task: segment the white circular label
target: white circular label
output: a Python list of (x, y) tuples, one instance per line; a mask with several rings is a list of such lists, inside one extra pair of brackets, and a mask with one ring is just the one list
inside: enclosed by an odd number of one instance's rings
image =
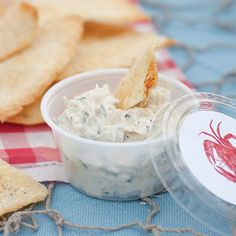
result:
[(224, 114), (213, 111), (199, 111), (188, 116), (180, 129), (179, 140), (180, 149), (186, 164), (193, 174), (201, 183), (206, 188), (220, 198), (228, 202), (236, 205), (236, 120)]

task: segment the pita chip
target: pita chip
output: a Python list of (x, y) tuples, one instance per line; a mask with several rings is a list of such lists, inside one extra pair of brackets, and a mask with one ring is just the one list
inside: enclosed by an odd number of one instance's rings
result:
[(0, 121), (3, 122), (22, 111), (23, 107), (31, 104), (35, 101), (47, 90), (74, 55), (77, 46), (83, 31), (83, 25), (81, 19), (78, 17), (64, 17), (47, 23), (40, 31), (36, 41), (28, 49), (5, 61), (0, 64)]
[(175, 41), (164, 36), (158, 35), (154, 33), (143, 33), (128, 29), (124, 30), (117, 30), (117, 32), (103, 31), (98, 32), (93, 30), (91, 31), (85, 32), (85, 35), (78, 46), (77, 51), (73, 59), (63, 71), (58, 78), (58, 80), (61, 80), (72, 75), (85, 71), (103, 68), (122, 67), (130, 67), (136, 58), (144, 53), (148, 45), (150, 45), (154, 40), (156, 43), (156, 48), (158, 49), (170, 46), (175, 44)]
[(38, 19), (37, 10), (33, 7), (25, 3), (15, 4), (7, 9), (4, 14), (0, 18), (0, 30), (1, 34), (0, 41), (0, 61), (1, 61), (13, 55), (31, 45), (35, 38), (38, 27)]
[(44, 200), (48, 194), (47, 188), (43, 185), (37, 182), (19, 170), (8, 164), (2, 160), (0, 160), (0, 216), (4, 215), (4, 214), (16, 211), (30, 204), (39, 202)]
[(146, 51), (145, 54), (138, 58), (132, 66), (127, 74), (120, 82), (115, 92), (115, 96), (119, 101), (118, 108), (123, 109), (128, 109), (136, 106), (143, 107), (146, 105), (150, 90), (152, 88), (156, 85), (158, 79), (157, 70), (156, 60), (154, 52), (155, 45), (151, 45)]
[(9, 123), (25, 125), (32, 126), (32, 125), (36, 125), (44, 123), (44, 121), (41, 114), (40, 107), (41, 101), (41, 97), (40, 97), (33, 103), (25, 107), (20, 113), (6, 121)]
[(49, 20), (57, 15), (76, 15), (80, 16), (86, 22), (88, 21), (106, 24), (117, 25), (124, 25), (132, 23), (143, 20), (149, 19), (149, 17), (136, 5), (127, 0), (28, 0), (26, 1), (38, 8), (40, 15), (40, 21), (44, 22)]

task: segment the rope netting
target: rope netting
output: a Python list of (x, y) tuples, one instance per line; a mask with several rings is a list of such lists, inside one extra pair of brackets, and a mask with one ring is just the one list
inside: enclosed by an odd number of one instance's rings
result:
[[(194, 64), (198, 55), (210, 52), (215, 49), (223, 49), (227, 55), (228, 50), (232, 49), (236, 49), (236, 18), (225, 20), (225, 17), (231, 9), (236, 8), (236, 1), (232, 0), (222, 0), (214, 1), (210, 0), (206, 1), (198, 0), (200, 1), (191, 1), (187, 4), (176, 4), (173, 0), (171, 4), (164, 1), (152, 0), (141, 0), (142, 4), (151, 10), (150, 12), (155, 26), (160, 33), (167, 35), (171, 37), (167, 29), (173, 22), (179, 22), (188, 26), (193, 26), (195, 27), (204, 25), (211, 29), (218, 28), (222, 34), (235, 34), (235, 41), (231, 43), (217, 40), (217, 38), (203, 46), (199, 45), (194, 46), (190, 43), (182, 42), (179, 41), (174, 47), (184, 52), (186, 56), (185, 63), (181, 65), (179, 65), (184, 72), (187, 72)], [(236, 59), (234, 68), (227, 71), (222, 75), (213, 81), (196, 82), (192, 85), (198, 90), (201, 90), (205, 87), (209, 87), (210, 92), (221, 94), (233, 99), (236, 99), (236, 91), (226, 93), (223, 89), (224, 86), (231, 85), (236, 86)], [(202, 16), (190, 16), (183, 13), (188, 12), (201, 11), (208, 9), (209, 13)]]
[(155, 236), (159, 236), (163, 233), (192, 233), (193, 236), (203, 236), (203, 234), (197, 232), (190, 228), (164, 228), (152, 223), (153, 219), (158, 213), (160, 209), (159, 205), (154, 202), (151, 198), (145, 198), (140, 200), (144, 202), (148, 205), (150, 209), (147, 214), (146, 221), (144, 222), (136, 221), (121, 225), (113, 227), (91, 226), (72, 223), (68, 221), (56, 210), (52, 209), (51, 205), (54, 183), (49, 183), (48, 188), (49, 194), (46, 200), (44, 209), (40, 210), (34, 210), (34, 204), (25, 209), (6, 216), (0, 218), (0, 232), (3, 232), (3, 236), (8, 236), (12, 233), (17, 233), (22, 227), (26, 227), (34, 231), (38, 230), (39, 226), (37, 222), (34, 217), (36, 215), (46, 215), (56, 224), (58, 233), (56, 234), (59, 236), (63, 236), (63, 230), (65, 227), (73, 229), (83, 230), (90, 231), (98, 231), (111, 232), (120, 231), (126, 229), (130, 229), (136, 227), (141, 229), (146, 232), (153, 233), (151, 234)]

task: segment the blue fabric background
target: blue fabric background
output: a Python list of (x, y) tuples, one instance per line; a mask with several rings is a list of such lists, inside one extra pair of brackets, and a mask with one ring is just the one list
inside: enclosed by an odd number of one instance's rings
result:
[[(141, 204), (141, 201), (115, 202), (105, 201), (86, 196), (79, 192), (69, 185), (65, 184), (57, 184), (53, 197), (53, 202), (52, 207), (60, 212), (67, 220), (84, 225), (109, 226), (116, 226), (135, 221), (145, 221), (147, 215), (149, 211), (148, 205)], [(217, 234), (210, 231), (205, 227), (200, 224), (182, 210), (170, 196), (168, 193), (164, 193), (153, 198), (161, 207), (160, 213), (155, 218), (154, 223), (155, 223), (163, 227), (186, 227), (195, 229), (210, 236), (218, 236)], [(73, 230), (65, 228), (64, 233), (65, 236), (73, 236), (77, 235), (86, 236), (105, 236), (109, 235), (114, 236), (147, 236), (151, 234), (145, 232), (140, 229), (131, 229), (113, 233), (84, 231), (80, 230)], [(18, 236), (29, 235), (37, 236), (48, 235), (57, 235), (57, 230), (55, 225), (47, 216), (38, 216), (37, 218), (40, 226), (39, 230), (34, 233), (30, 230), (24, 229), (17, 234)], [(183, 235), (181, 234), (175, 234), (163, 233), (162, 236), (168, 236)], [(193, 236), (190, 234), (183, 234), (187, 236)]]
[[(66, 219), (73, 222), (87, 225), (108, 226), (113, 226), (134, 221), (144, 221), (149, 209), (148, 205), (140, 204), (140, 201), (122, 202), (108, 202), (92, 198), (84, 195), (67, 184), (57, 184), (53, 197), (53, 208), (57, 209)], [(216, 80), (229, 69), (236, 69), (236, 49), (215, 49), (205, 53), (199, 53), (194, 64), (186, 73), (187, 78), (193, 83), (209, 80)], [(175, 39), (195, 45), (203, 46), (211, 42), (227, 42), (236, 43), (236, 32), (231, 32), (212, 27), (206, 24), (202, 23), (195, 25), (187, 25), (175, 20), (164, 30)], [(160, 212), (155, 218), (154, 222), (163, 227), (190, 227), (207, 235), (212, 236), (217, 236), (217, 234), (210, 231), (204, 226), (203, 226), (181, 209), (168, 193), (154, 197), (155, 201), (158, 202), (161, 208)], [(215, 8), (220, 1), (201, 1), (191, 1), (191, 4), (202, 4), (202, 8), (198, 9), (192, 9), (185, 12), (176, 11), (176, 15), (191, 17), (199, 17), (203, 19), (208, 16)], [(149, 234), (139, 229), (126, 230), (114, 233), (95, 232), (64, 229), (64, 235), (72, 236), (75, 235), (90, 236), (94, 235), (99, 236), (105, 235), (124, 236), (144, 236)], [(47, 216), (38, 216), (38, 222), (41, 228), (35, 233), (27, 229), (22, 229), (18, 235), (32, 235), (36, 236), (47, 235), (57, 235), (56, 227)], [(182, 64), (186, 58), (182, 51), (172, 48), (171, 53), (177, 63)], [(222, 15), (223, 19), (230, 19), (236, 23), (236, 7), (230, 8), (227, 13)], [(226, 96), (228, 92), (236, 92), (236, 84), (225, 86), (223, 92)], [(190, 4), (190, 1), (179, 0), (173, 2), (176, 4)], [(153, 14), (160, 12), (146, 6), (146, 10)], [(206, 91), (211, 91), (211, 87), (202, 89)], [(176, 234), (162, 234), (167, 236)]]

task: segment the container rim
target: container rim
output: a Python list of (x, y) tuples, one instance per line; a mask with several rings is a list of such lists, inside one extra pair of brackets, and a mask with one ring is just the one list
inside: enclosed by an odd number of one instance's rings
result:
[[(63, 89), (63, 87), (77, 81), (81, 80), (85, 77), (94, 77), (98, 75), (109, 74), (121, 74), (123, 75), (128, 72), (128, 68), (109, 68), (107, 69), (100, 69), (81, 73), (73, 75), (57, 83), (50, 88), (45, 94), (42, 99), (41, 105), (40, 107), (43, 118), (49, 127), (64, 136), (70, 139), (84, 143), (97, 145), (104, 146), (119, 146), (134, 147), (138, 145), (148, 145), (153, 140), (148, 139), (141, 141), (137, 141), (126, 143), (110, 142), (104, 141), (100, 141), (92, 140), (77, 136), (66, 131), (57, 125), (49, 115), (48, 112), (48, 105), (50, 101), (54, 94), (59, 90)], [(181, 90), (186, 93), (191, 93), (194, 91), (177, 79), (173, 79), (168, 76), (159, 73), (159, 78), (163, 78), (168, 81), (169, 81)], [(161, 136), (160, 141), (163, 139)]]

